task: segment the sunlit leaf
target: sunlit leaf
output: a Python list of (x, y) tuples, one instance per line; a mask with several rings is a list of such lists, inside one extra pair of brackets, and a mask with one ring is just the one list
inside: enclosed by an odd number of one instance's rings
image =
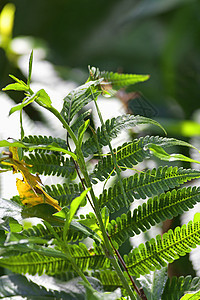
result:
[(32, 50), (30, 55), (29, 62), (29, 72), (27, 81), (27, 85), (30, 86), (31, 77), (32, 71), (33, 56), (33, 52)]
[(161, 146), (153, 144), (152, 144), (148, 147), (153, 154), (154, 155), (160, 159), (166, 161), (183, 161), (196, 163), (200, 164), (200, 161), (194, 160), (188, 157), (181, 154), (168, 154)]
[(25, 85), (23, 85), (19, 83), (12, 83), (14, 84), (10, 84), (6, 86), (6, 87), (1, 90), (6, 91), (13, 90), (18, 91), (29, 91), (29, 87)]
[[(16, 105), (10, 109), (9, 114), (10, 115), (17, 111), (20, 111), (21, 110), (28, 105), (34, 101), (36, 97), (36, 95), (32, 95), (32, 96), (28, 98), (24, 101), (21, 103)], [(18, 85), (16, 84), (18, 83), (14, 84), (14, 85)]]

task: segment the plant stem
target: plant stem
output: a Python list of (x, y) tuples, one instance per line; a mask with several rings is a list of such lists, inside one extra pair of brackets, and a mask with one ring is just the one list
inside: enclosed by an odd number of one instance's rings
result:
[(65, 120), (59, 112), (52, 106), (50, 107), (44, 107), (48, 110), (54, 114), (60, 121), (63, 125), (64, 127), (67, 131), (72, 139), (76, 147), (77, 147), (78, 143), (77, 139), (74, 133), (71, 129), (67, 122)]
[(87, 187), (91, 187), (90, 193), (94, 206), (97, 219), (98, 219), (99, 225), (102, 232), (103, 237), (106, 250), (105, 252), (106, 256), (110, 259), (112, 264), (116, 271), (124, 287), (132, 300), (135, 300), (136, 298), (133, 291), (129, 285), (129, 284), (122, 271), (114, 255), (112, 247), (109, 240), (107, 236), (107, 233), (103, 223), (100, 211), (97, 200), (94, 193), (89, 176), (85, 167), (85, 162), (82, 156), (82, 153), (77, 153), (77, 156), (81, 158), (80, 163), (80, 168), (84, 176)]
[(137, 286), (134, 281), (132, 276), (130, 275), (125, 263), (119, 252), (113, 245), (109, 235), (107, 234), (109, 240), (119, 260), (122, 266), (126, 272), (135, 290), (141, 299), (147, 300), (146, 295), (145, 297), (144, 292), (142, 289), (143, 293), (142, 295), (141, 292), (141, 291)]
[(92, 286), (86, 277), (77, 265), (74, 258), (71, 255), (68, 249), (68, 244), (67, 246), (66, 240), (63, 242), (58, 235), (52, 226), (46, 221), (44, 221), (45, 226), (47, 227), (49, 231), (53, 234), (60, 245), (63, 251), (63, 252), (66, 256), (66, 257), (72, 265), (73, 268), (77, 273), (83, 280), (84, 282), (90, 286)]

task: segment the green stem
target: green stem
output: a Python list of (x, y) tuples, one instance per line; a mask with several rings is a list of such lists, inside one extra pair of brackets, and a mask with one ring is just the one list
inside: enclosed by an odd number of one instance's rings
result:
[(86, 277), (77, 265), (74, 258), (73, 258), (69, 252), (67, 242), (66, 244), (66, 239), (63, 244), (63, 242), (58, 235), (54, 229), (47, 221), (43, 221), (48, 230), (53, 234), (60, 245), (62, 249), (64, 254), (65, 254), (67, 259), (69, 260), (72, 265), (73, 268), (78, 275), (82, 278), (84, 282), (90, 286), (92, 286)]
[[(90, 193), (94, 206), (97, 219), (98, 219), (99, 225), (102, 232), (103, 237), (106, 250), (106, 255), (110, 260), (118, 275), (124, 287), (132, 300), (135, 300), (136, 298), (126, 278), (125, 278), (123, 273), (114, 255), (112, 247), (109, 240), (107, 236), (106, 230), (104, 225), (102, 219), (98, 203), (92, 187), (91, 182), (86, 169), (82, 164), (84, 160), (81, 159), (79, 165), (82, 172), (84, 176), (87, 187), (91, 187)], [(82, 153), (77, 153), (77, 156), (82, 158)]]
[(54, 114), (60, 121), (63, 125), (65, 129), (66, 129), (73, 141), (76, 147), (77, 147), (78, 143), (78, 141), (74, 133), (71, 129), (67, 122), (65, 120), (62, 116), (55, 108), (51, 106), (52, 107), (48, 107), (42, 106)]

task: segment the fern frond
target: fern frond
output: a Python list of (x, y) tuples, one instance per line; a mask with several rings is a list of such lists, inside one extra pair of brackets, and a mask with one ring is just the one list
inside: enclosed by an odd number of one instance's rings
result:
[[(96, 278), (100, 281), (103, 286), (105, 291), (113, 291), (119, 287), (123, 288), (122, 283), (116, 272), (117, 271), (111, 270), (100, 270), (92, 273), (92, 276)], [(130, 280), (127, 276), (127, 279), (129, 283), (129, 285), (132, 285)], [(124, 275), (126, 276), (125, 272)]]
[[(7, 268), (14, 272), (22, 274), (27, 274), (33, 275), (37, 274), (41, 275), (45, 273), (49, 275), (54, 275), (54, 274), (73, 270), (72, 266), (69, 260), (60, 257), (43, 255), (36, 252), (31, 252), (23, 254), (0, 259), (0, 266)], [(85, 245), (81, 243), (82, 244), (76, 245), (69, 245), (69, 251), (72, 257), (74, 258), (77, 265), (82, 271), (89, 269), (96, 270), (94, 269), (109, 268), (110, 266), (110, 262), (105, 256), (101, 248), (97, 246), (92, 250), (89, 251)]]
[(70, 184), (65, 183), (62, 185), (60, 184), (48, 186), (46, 184), (45, 189), (45, 191), (53, 198), (59, 201), (60, 206), (62, 207), (70, 205), (70, 204), (74, 198), (78, 197), (83, 191), (82, 185), (80, 184), (76, 184), (68, 183)]
[[(30, 136), (26, 136), (23, 138), (23, 142), (30, 144), (39, 145), (48, 145), (54, 143), (60, 146), (61, 148), (66, 149), (67, 149), (67, 146), (66, 141), (60, 138), (54, 138), (50, 136), (44, 136), (38, 135), (40, 136), (32, 135), (34, 136), (28, 135)], [(48, 150), (35, 150), (38, 151), (45, 152)]]
[[(50, 240), (55, 237), (54, 236), (50, 230), (41, 224), (38, 224), (34, 226), (21, 232), (22, 234), (28, 237), (38, 237)], [(78, 240), (82, 240), (88, 236), (81, 231), (79, 231), (71, 224), (70, 229), (69, 227), (68, 233), (66, 237), (68, 242), (74, 242)], [(63, 234), (63, 227), (56, 226), (55, 225), (54, 230), (60, 238)]]
[(126, 264), (128, 271), (133, 275), (138, 277), (140, 274), (143, 275), (167, 265), (167, 263), (171, 263), (180, 257), (185, 255), (191, 251), (191, 248), (196, 248), (196, 246), (200, 244), (200, 220), (192, 222), (191, 220), (188, 224), (181, 227), (176, 227), (174, 231), (170, 229), (167, 233), (164, 233), (162, 237), (159, 235), (156, 236), (156, 240), (152, 238), (152, 239), (144, 244), (140, 244), (138, 248), (133, 249), (129, 254), (124, 256), (124, 260)]
[(113, 73), (114, 72), (104, 71), (100, 71), (99, 68), (92, 67), (90, 68), (89, 69), (90, 75), (90, 79), (93, 80), (100, 79), (98, 78), (103, 78), (104, 82), (103, 80), (102, 85), (104, 85), (106, 81), (106, 83), (112, 86), (113, 89), (118, 89), (141, 82), (148, 80), (150, 76), (148, 75), (127, 74)]
[(144, 232), (149, 229), (154, 225), (159, 223), (167, 219), (170, 219), (194, 207), (195, 203), (200, 202), (200, 188), (192, 187), (185, 188), (185, 187), (181, 189), (169, 191), (165, 194), (161, 194), (160, 197), (156, 196), (152, 199), (148, 199), (147, 203), (145, 203), (134, 210), (132, 214), (130, 210), (127, 214), (123, 214), (115, 220), (112, 220), (107, 226), (107, 231), (113, 241), (117, 242), (118, 245), (120, 245), (128, 238), (133, 235), (138, 234), (142, 231)]
[(64, 102), (63, 107), (61, 113), (67, 123), (71, 123), (70, 122), (76, 114), (77, 113), (87, 104), (94, 100), (95, 98), (101, 94), (101, 91), (96, 91), (95, 87), (100, 84), (101, 80), (94, 80), (96, 81), (92, 81), (85, 83), (85, 84), (78, 87), (72, 91), (64, 98)]
[(181, 276), (179, 278), (177, 277), (168, 278), (162, 296), (161, 300), (170, 300), (168, 299), (179, 300), (185, 293), (186, 292), (191, 292), (198, 291), (200, 288), (200, 278), (198, 277), (194, 277), (193, 279), (191, 275), (189, 275), (185, 277)]
[[(122, 182), (127, 198), (128, 203), (132, 203), (136, 199), (144, 199), (147, 197), (151, 197), (158, 194), (179, 186), (182, 184), (194, 179), (200, 178), (200, 170), (185, 169), (176, 167), (161, 166), (157, 168), (159, 169), (153, 168), (152, 170), (148, 170), (139, 174), (137, 173), (133, 176), (128, 177), (123, 179)], [(120, 185), (118, 182), (107, 190), (105, 189), (102, 194), (99, 195), (99, 207), (107, 206), (111, 212), (112, 212), (121, 208), (125, 206), (123, 194), (120, 189)]]
[[(180, 146), (191, 146), (188, 143), (180, 141), (176, 139), (159, 137), (160, 136), (146, 136), (138, 139), (134, 139), (131, 143), (125, 143), (121, 146), (118, 147), (116, 151), (115, 150), (117, 163), (120, 167), (125, 167), (130, 168), (142, 161), (154, 155), (150, 152), (149, 148), (152, 144), (160, 146), (164, 149), (170, 147), (179, 145)], [(111, 155), (107, 155), (106, 157), (103, 157), (95, 167), (93, 174), (91, 174), (94, 183), (96, 183), (95, 178), (97, 178), (101, 181), (104, 181), (112, 172), (112, 176), (115, 175), (114, 164)]]
[(96, 132), (96, 136), (93, 136), (83, 143), (82, 148), (85, 157), (86, 157), (93, 154), (97, 152), (99, 148), (97, 147), (102, 147), (108, 145), (108, 143), (107, 136), (109, 140), (110, 141), (118, 136), (118, 135), (121, 131), (126, 129), (130, 129), (136, 126), (145, 124), (158, 126), (164, 130), (161, 125), (157, 122), (151, 119), (141, 116), (137, 115), (137, 116), (126, 114), (105, 121), (105, 127), (103, 126), (97, 128)]
[(58, 154), (59, 155), (57, 155), (53, 153), (39, 153), (35, 152), (35, 154), (31, 153), (27, 156), (24, 157), (24, 161), (31, 166), (30, 168), (32, 172), (47, 175), (53, 175), (65, 177), (73, 177), (74, 171), (75, 171), (75, 167), (72, 159), (67, 158)]

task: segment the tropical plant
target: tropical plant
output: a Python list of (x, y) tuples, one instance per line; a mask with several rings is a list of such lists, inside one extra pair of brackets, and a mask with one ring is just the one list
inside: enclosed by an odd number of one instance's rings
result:
[[(183, 141), (163, 136), (143, 136), (122, 144), (113, 150), (111, 142), (120, 132), (142, 124), (158, 126), (166, 135), (164, 128), (156, 121), (145, 117), (126, 114), (104, 121), (96, 99), (101, 95), (108, 96), (115, 94), (119, 89), (148, 79), (149, 75), (137, 75), (102, 72), (97, 68), (89, 68), (89, 77), (86, 83), (74, 89), (64, 98), (62, 112), (57, 111), (47, 93), (42, 89), (34, 93), (30, 87), (33, 55), (31, 52), (29, 63), (29, 73), (27, 83), (11, 75), (15, 83), (9, 84), (4, 90), (24, 91), (25, 99), (10, 110), (10, 114), (20, 111), (21, 138), (17, 140), (11, 139), (0, 141), (0, 147), (9, 147), (1, 157), (1, 173), (11, 169), (14, 173), (21, 173), (23, 180), (17, 179), (17, 187), (19, 195), (7, 200), (1, 198), (0, 249), (1, 253), (0, 266), (13, 272), (0, 278), (0, 298), (19, 296), (30, 299), (36, 297), (58, 299), (180, 299), (187, 292), (187, 299), (199, 299), (200, 279), (191, 276), (169, 279), (167, 275), (167, 265), (185, 255), (200, 243), (200, 214), (195, 214), (194, 219), (186, 225), (172, 229), (140, 244), (122, 257), (120, 253), (120, 246), (129, 238), (151, 229), (156, 225), (194, 207), (200, 200), (200, 188), (183, 186), (186, 182), (200, 178), (200, 170), (165, 165), (149, 169), (137, 170), (137, 165), (151, 157), (166, 161), (199, 162), (181, 154), (165, 152), (175, 146), (195, 147)], [(66, 139), (43, 136), (24, 136), (22, 108), (34, 102), (54, 115), (66, 130)], [(94, 128), (90, 123), (90, 111), (82, 111), (89, 102), (94, 102), (101, 124), (100, 128)], [(45, 187), (38, 176), (42, 174), (47, 176), (56, 175), (63, 178), (64, 183)], [(76, 212), (80, 206), (84, 206), (90, 204), (92, 212), (77, 216)], [(40, 218), (41, 222), (28, 228), (23, 220), (34, 217)], [(125, 206), (128, 212), (110, 220), (113, 212), (119, 212)], [(104, 182), (102, 194), (96, 195), (95, 188), (100, 181)], [(130, 204), (138, 200), (142, 200), (135, 209), (131, 211)], [(132, 170), (132, 175), (125, 178), (123, 170)], [(48, 278), (51, 288), (47, 287), (43, 280)], [(115, 178), (110, 187), (105, 188), (111, 179)], [(108, 152), (104, 146), (108, 147)]]

